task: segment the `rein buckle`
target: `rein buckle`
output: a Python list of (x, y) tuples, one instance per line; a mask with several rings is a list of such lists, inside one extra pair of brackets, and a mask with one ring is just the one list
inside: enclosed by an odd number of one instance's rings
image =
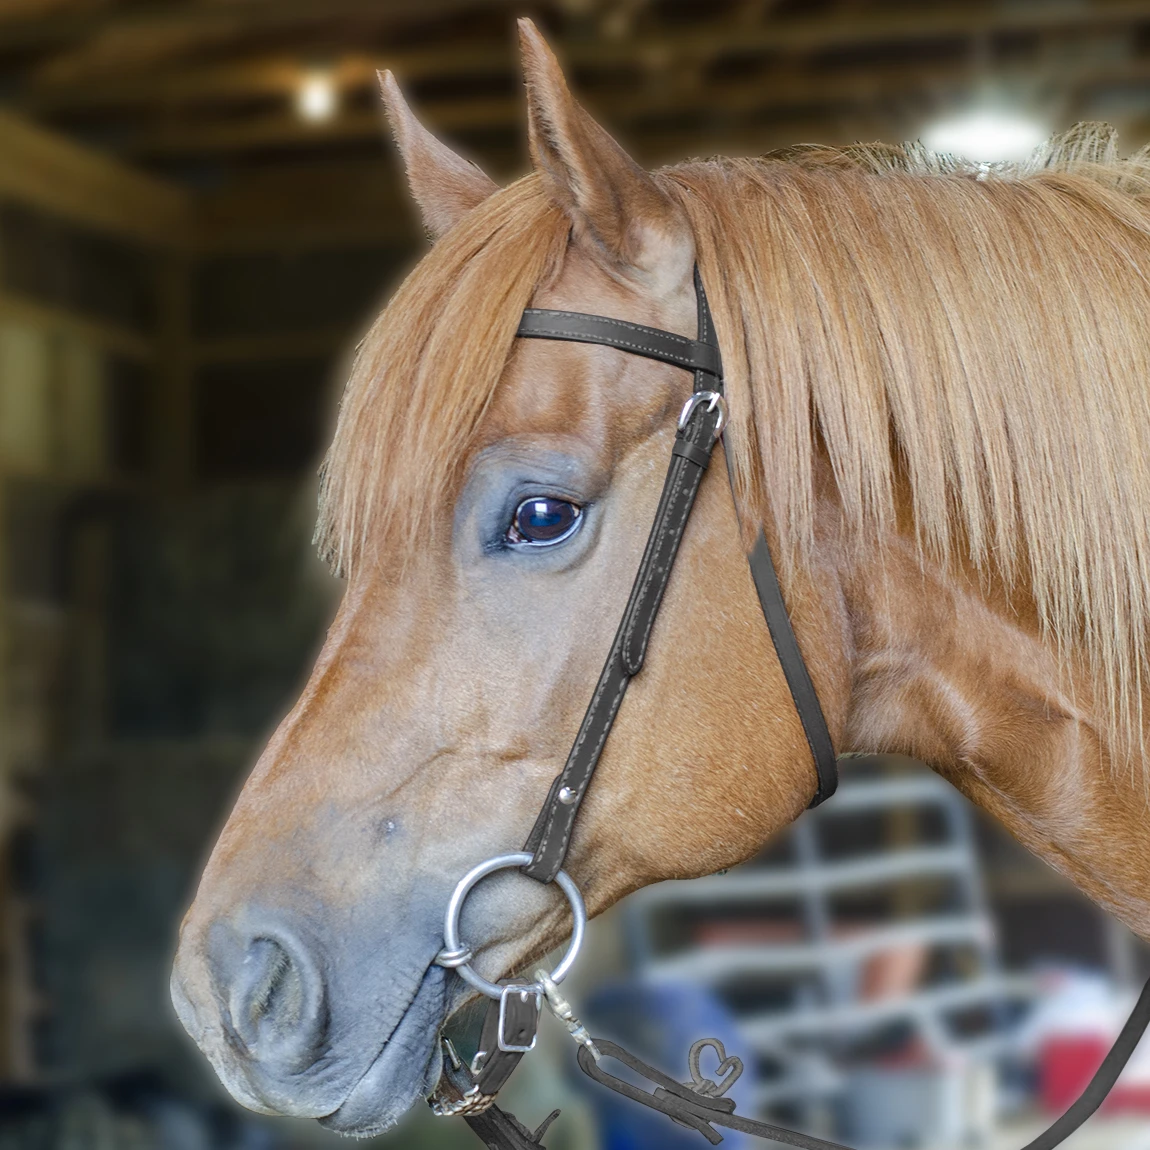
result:
[(540, 990), (528, 986), (511, 984), (504, 987), (499, 1000), (498, 1021), (496, 1040), (498, 1049), (506, 1053), (524, 1054), (534, 1049), (537, 1039), (537, 1029), (542, 997)]

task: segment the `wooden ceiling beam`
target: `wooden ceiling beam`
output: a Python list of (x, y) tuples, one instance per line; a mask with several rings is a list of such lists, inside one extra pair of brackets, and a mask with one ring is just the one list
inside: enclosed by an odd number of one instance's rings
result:
[[(170, 131), (145, 131), (122, 143), (122, 152), (137, 159), (149, 159), (230, 155), (252, 152), (323, 147), (370, 141), (378, 137), (382, 148), (386, 134), (380, 114), (373, 112), (349, 112), (321, 127), (303, 123), (292, 113), (262, 116), (238, 123), (177, 126)], [(828, 103), (825, 111), (760, 103), (746, 96), (736, 104), (715, 107), (712, 119), (717, 133), (737, 127), (738, 123), (759, 115), (777, 125), (790, 142), (819, 137), (801, 136), (804, 124), (829, 124), (862, 116), (887, 124), (889, 136), (891, 117), (889, 112), (880, 115), (860, 101), (843, 101), (838, 109)], [(429, 121), (437, 131), (450, 135), (505, 128), (514, 129), (522, 123), (522, 110), (518, 99), (466, 100), (440, 107)], [(702, 133), (688, 123), (682, 130), (633, 124), (645, 112), (672, 119), (675, 108), (653, 99), (624, 110), (615, 104), (601, 117), (625, 138), (632, 127), (645, 152), (652, 141), (684, 135), (693, 139)], [(844, 138), (837, 130), (833, 139)]]
[[(939, 104), (961, 96), (973, 79), (969, 68), (914, 65), (860, 75), (824, 77), (788, 68), (764, 78), (754, 77), (710, 90), (703, 106), (721, 131), (724, 120), (777, 115), (783, 123), (796, 116), (810, 118), (812, 107), (876, 114), (874, 106), (881, 104), (889, 118), (892, 103), (905, 107), (909, 114), (925, 116), (937, 112)], [(232, 122), (220, 120), (145, 129), (121, 142), (125, 154), (146, 157), (242, 152), (260, 148), (311, 147), (340, 144), (384, 136), (383, 118), (378, 111), (349, 110), (326, 124), (304, 124), (285, 106), (284, 111)], [(1150, 111), (1150, 62), (1136, 62), (1117, 68), (1098, 61), (1080, 60), (1076, 66), (1060, 66), (1046, 77), (1030, 68), (1005, 69), (996, 74), (999, 82), (1040, 90), (1044, 85), (1057, 86), (1071, 104), (1097, 85), (1147, 85), (1147, 110)], [(593, 94), (584, 101), (608, 126), (626, 135), (631, 128), (642, 141), (648, 138), (642, 120), (699, 112), (699, 94), (689, 85), (662, 87), (598, 102)], [(432, 129), (446, 137), (487, 129), (518, 128), (524, 119), (520, 97), (425, 102), (418, 111)], [(908, 121), (907, 130), (917, 132), (921, 126)]]
[[(30, 82), (15, 100), (19, 109), (34, 116), (50, 116), (56, 113), (140, 106), (165, 108), (191, 104), (218, 102), (291, 92), (299, 80), (302, 67), (300, 57), (276, 55), (242, 60), (127, 73), (109, 77), (98, 84), (58, 84)], [(365, 61), (361, 56), (341, 58), (337, 67), (341, 84), (363, 82)]]
[[(117, 149), (121, 154), (138, 159), (212, 155), (292, 148), (321, 148), (378, 137), (382, 143), (386, 131), (381, 112), (349, 111), (321, 125), (305, 123), (290, 110), (231, 122), (219, 121), (173, 124), (170, 129), (144, 129), (120, 142)], [(511, 123), (516, 105), (512, 100), (464, 101), (452, 109), (451, 117), (453, 130), (462, 131)]]
[[(754, 23), (741, 20), (670, 30), (637, 30), (635, 40), (556, 40), (564, 59), (573, 65), (666, 68), (730, 54), (810, 53), (846, 45), (852, 48), (1008, 32), (1085, 32), (1147, 21), (1146, 0), (1096, 0), (1071, 6), (951, 3), (877, 12), (851, 6), (840, 14)], [(134, 83), (165, 82), (160, 71), (139, 54), (154, 35), (158, 65), (172, 65), (172, 45), (185, 35), (189, 46), (255, 38), (269, 31), (330, 27), (344, 19), (384, 28), (402, 21), (476, 8), (475, 0), (327, 0), (320, 6), (312, 0), (235, 0), (225, 5), (207, 3), (112, 14), (98, 10), (69, 19), (59, 16), (40, 24), (45, 45), (90, 42), (62, 68), (50, 61), (29, 79), (30, 100), (83, 100), (85, 82), (95, 76), (123, 92)], [(383, 62), (408, 78), (515, 66), (512, 17), (517, 9), (509, 0), (495, 0), (493, 7), (507, 7), (508, 23), (507, 45), (465, 43), (383, 54)], [(0, 52), (37, 42), (27, 21), (8, 23), (0, 19)], [(194, 86), (193, 69), (187, 69), (183, 77), (171, 80), (172, 90)], [(116, 42), (135, 46), (126, 61)], [(307, 42), (301, 42), (300, 53), (307, 56)], [(124, 75), (126, 62), (136, 73)]]
[(138, 9), (94, 0), (71, 11), (46, 13), (42, 4), (30, 15), (31, 4), (20, 5), (13, 15), (0, 7), (0, 51), (49, 51), (67, 44), (81, 43), (103, 37), (154, 35), (163, 40), (180, 33), (195, 38), (207, 33), (224, 33), (237, 36), (331, 23), (350, 18), (366, 18), (377, 22), (400, 23), (476, 8), (476, 0), (350, 0), (228, 0), (227, 4), (201, 1), (190, 3), (178, 1)]
[[(389, 66), (414, 90), (414, 100), (433, 128), (447, 135), (493, 133), (492, 148), (509, 151), (522, 123), (510, 0), (249, 0), (213, 0), (125, 10), (107, 0), (74, 0), (77, 8), (58, 7), (40, 29), (57, 28), (64, 51), (20, 76), (13, 64), (12, 106), (141, 160), (235, 156), (356, 145), (381, 135), (380, 118), (361, 98), (373, 87), (376, 67)], [(780, 134), (796, 140), (803, 123), (838, 124), (843, 116), (881, 116), (888, 137), (898, 121), (915, 133), (921, 118), (959, 97), (972, 81), (978, 37), (1012, 30), (1043, 36), (1040, 54), (993, 70), (994, 81), (1030, 93), (1056, 89), (1068, 108), (1093, 86), (1150, 83), (1146, 64), (1137, 60), (1115, 66), (1101, 49), (1128, 44), (1132, 27), (1150, 23), (1148, 0), (1087, 0), (1074, 6), (1004, 5), (976, 0), (949, 0), (895, 11), (851, 3), (817, 16), (772, 20), (765, 6), (747, 4), (739, 14), (689, 27), (634, 28), (632, 38), (557, 38), (557, 47), (571, 69), (588, 73), (579, 86), (589, 106), (608, 123), (646, 145), (666, 124), (673, 139), (697, 137), (705, 121), (714, 132), (735, 131), (759, 139), (759, 127), (777, 119)], [(484, 39), (383, 52), (363, 51), (405, 20), (424, 22), (446, 14), (483, 11), (507, 12), (506, 41)], [(350, 53), (331, 52), (337, 81), (348, 95), (346, 109), (328, 124), (310, 125), (298, 121), (290, 102), (312, 42), (352, 45)], [(865, 48), (951, 41), (959, 48), (948, 63), (866, 63)], [(32, 34), (34, 19), (8, 20), (0, 12), (0, 52)], [(819, 67), (815, 58), (840, 46), (861, 54), (846, 68)], [(481, 75), (498, 81), (475, 85), (497, 95), (463, 99), (460, 81)], [(610, 74), (596, 90), (594, 72), (618, 73), (629, 83), (612, 92)], [(230, 58), (195, 66), (208, 43)], [(276, 54), (253, 54), (271, 32), (276, 36)], [(725, 59), (735, 60), (741, 80), (722, 80)], [(708, 64), (718, 78), (699, 86)], [(150, 57), (149, 36), (159, 45)], [(441, 80), (445, 98), (434, 96)]]
[(182, 244), (187, 238), (191, 217), (191, 202), (186, 192), (59, 137), (41, 130), (22, 119), (0, 111), (0, 153), (5, 157), (0, 169), (0, 194), (7, 198), (33, 203), (88, 226), (134, 236), (151, 244)]
[[(61, 84), (30, 81), (17, 98), (20, 109), (34, 115), (47, 115), (79, 109), (139, 105), (170, 106), (242, 99), (246, 97), (292, 93), (307, 62), (299, 55), (276, 54), (225, 62), (132, 72), (102, 79), (97, 87), (90, 84)], [(341, 88), (375, 83), (375, 72), (389, 66), (408, 82), (457, 74), (484, 75), (518, 72), (518, 60), (508, 45), (476, 46), (458, 56), (445, 69), (440, 52), (424, 51), (366, 56), (359, 52), (333, 53), (332, 67)]]
[[(82, 90), (45, 90), (20, 99), (19, 109), (37, 117), (78, 113), (83, 119), (96, 118), (102, 110), (123, 108), (140, 103), (153, 110), (278, 96), (290, 101), (303, 71), (297, 58), (278, 56), (243, 64), (231, 64), (148, 78), (128, 77), (118, 83), (103, 83), (85, 96)], [(873, 91), (877, 89), (893, 92), (903, 85), (918, 89), (934, 75), (947, 84), (971, 72), (971, 65), (905, 64), (851, 69), (847, 72), (820, 73), (791, 63), (770, 66), (770, 70), (749, 83), (715, 81), (710, 90), (721, 101), (729, 90), (752, 86), (766, 96), (774, 93), (805, 99), (823, 92)], [(378, 69), (394, 67), (404, 83), (450, 75), (439, 68), (413, 68), (408, 60), (402, 65), (387, 55), (372, 57), (355, 54), (341, 58), (332, 70), (336, 84), (346, 94), (375, 88)], [(461, 72), (469, 76), (501, 74), (519, 66), (504, 53), (478, 53)], [(653, 105), (675, 86), (659, 76)], [(594, 90), (583, 90), (583, 95), (594, 100)], [(435, 107), (436, 100), (420, 101), (426, 107)], [(995, 75), (1011, 73), (1009, 66)]]

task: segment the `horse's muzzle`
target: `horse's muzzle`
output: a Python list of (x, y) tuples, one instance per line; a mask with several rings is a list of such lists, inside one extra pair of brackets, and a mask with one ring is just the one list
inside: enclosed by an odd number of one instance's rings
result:
[(225, 1085), (245, 1105), (261, 1111), (311, 1117), (324, 1116), (338, 1101), (328, 1088), (317, 1093), (309, 1088), (309, 1072), (328, 1048), (330, 1016), (321, 956), (285, 924), (262, 922), (258, 930), (241, 930), (217, 921), (195, 939), (184, 938), (171, 981), (174, 1006), (186, 1029), (208, 1055)]
[[(258, 1112), (319, 1119), (346, 1133), (365, 1133), (385, 1128), (432, 1087), (439, 1068), (435, 1037), (443, 1017), (445, 972), (423, 958), (415, 963), (388, 963), (378, 944), (357, 946), (345, 932), (331, 930), (314, 939), (290, 920), (295, 916), (245, 910), (235, 918), (186, 923), (172, 977), (172, 997), (178, 1015), (236, 1101)], [(335, 953), (322, 941), (330, 936), (342, 938)]]

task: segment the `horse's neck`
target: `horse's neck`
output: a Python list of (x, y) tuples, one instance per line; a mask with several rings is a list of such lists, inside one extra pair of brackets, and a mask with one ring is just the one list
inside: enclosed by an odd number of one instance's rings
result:
[(1003, 823), (1023, 843), (1145, 938), (1150, 938), (1150, 820), (1140, 771), (1114, 771), (1097, 735), (1084, 676), (1074, 683), (1074, 698), (1059, 677), (1057, 653), (1041, 641), (1034, 611), (1007, 602), (1004, 593), (976, 577), (922, 570), (910, 544), (903, 539), (888, 552), (885, 563), (843, 560), (842, 581), (853, 630), (853, 690), (843, 749), (906, 754), (926, 762)]

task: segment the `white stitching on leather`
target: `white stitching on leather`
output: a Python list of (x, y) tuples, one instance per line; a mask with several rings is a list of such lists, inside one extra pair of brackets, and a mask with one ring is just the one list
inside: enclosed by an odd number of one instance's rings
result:
[[(532, 328), (526, 335), (552, 335), (573, 342), (592, 342), (642, 352), (649, 350), (648, 346), (608, 335), (598, 336), (594, 339), (581, 339), (577, 334), (560, 329)], [(693, 359), (660, 349), (660, 356), (684, 368), (695, 369), (696, 365)]]
[[(594, 753), (589, 760), (590, 770), (585, 772), (585, 777), (578, 785), (577, 800), (565, 809), (553, 805), (550, 816), (545, 826), (537, 853), (541, 861), (545, 855), (559, 815), (569, 816), (560, 844), (561, 855), (565, 854), (574, 827), (575, 817), (581, 804), (583, 792), (597, 763), (606, 739), (611, 730), (611, 724), (606, 724), (597, 742)], [(608, 714), (613, 714), (617, 710), (629, 679), (624, 675), (608, 710)], [(575, 753), (585, 740), (587, 727), (580, 732), (569, 758), (573, 757)], [(594, 710), (606, 684), (606, 678), (597, 690), (589, 711)]]
[(594, 314), (550, 309), (525, 309), (526, 313), (536, 315), (543, 314), (583, 320), (588, 319), (595, 322), (625, 328), (631, 331), (652, 335), (662, 339), (670, 339), (691, 346), (701, 341), (675, 333), (609, 317), (599, 316)]
[[(652, 611), (643, 628), (639, 641), (637, 658), (633, 655), (636, 632), (634, 615), (624, 637), (623, 648), (627, 656), (627, 666), (634, 666), (644, 658), (657, 613)], [(680, 463), (680, 473), (677, 477), (669, 505), (674, 504), (686, 487), (694, 486), (696, 490), (701, 481), (703, 473), (697, 466), (689, 467), (686, 459), (676, 456)], [(655, 574), (655, 566), (652, 562), (646, 576), (637, 604), (643, 602)], [(679, 524), (673, 535), (673, 546), (677, 547), (687, 523), (687, 516), (678, 516)], [(659, 551), (667, 538), (666, 521), (656, 540), (655, 553)], [(693, 498), (693, 492), (688, 492), (688, 499)], [(694, 471), (694, 477), (687, 472)]]

